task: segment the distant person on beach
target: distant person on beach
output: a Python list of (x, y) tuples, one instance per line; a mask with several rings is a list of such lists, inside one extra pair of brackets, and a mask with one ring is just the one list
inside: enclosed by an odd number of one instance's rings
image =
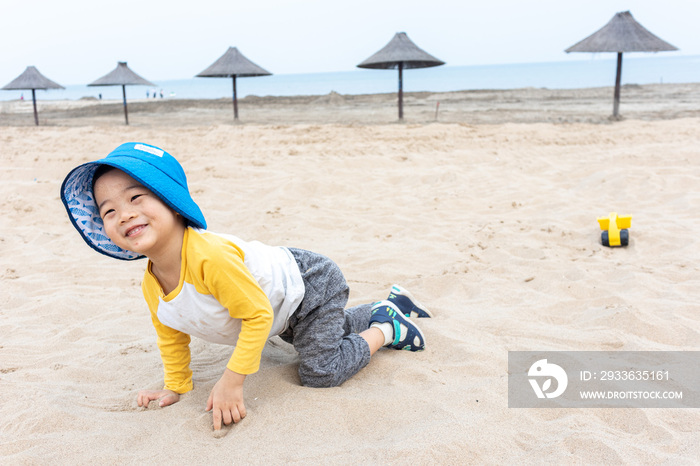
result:
[(159, 93), (161, 100), (163, 97), (163, 91), (161, 88)]
[(87, 244), (102, 254), (124, 260), (148, 258), (142, 285), (142, 291), (151, 315), (164, 368), (164, 388), (160, 390), (140, 390), (137, 396), (138, 406), (147, 407), (152, 400), (164, 407), (179, 401), (180, 395), (193, 389), (189, 342), (192, 335), (216, 343), (236, 346), (221, 376), (211, 390), (205, 409), (213, 411), (214, 430), (247, 417), (243, 396), (243, 383), (247, 376), (259, 370), (263, 348), (268, 339), (277, 335), (294, 346), (300, 357), (298, 372), (302, 384), (311, 387), (338, 387), (368, 364), (372, 355), (382, 347), (420, 352), (425, 346), (424, 336), (412, 319), (418, 317), (431, 317), (431, 313), (402, 287), (394, 285), (387, 299), (346, 309), (349, 290), (340, 268), (326, 256), (300, 249), (269, 246), (256, 241), (244, 241), (234, 236), (207, 231), (205, 218), (189, 192), (185, 172), (177, 160), (158, 147), (141, 143), (127, 143), (119, 146), (105, 158), (78, 166), (67, 175), (61, 187), (61, 197), (71, 221)]
[(150, 91), (147, 89), (146, 93), (147, 99), (150, 98)]

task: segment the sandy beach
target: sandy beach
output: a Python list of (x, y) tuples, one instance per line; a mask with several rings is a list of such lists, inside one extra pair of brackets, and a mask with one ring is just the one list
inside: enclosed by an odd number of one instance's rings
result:
[[(35, 128), (30, 102), (0, 102), (0, 195), (4, 217), (0, 229), (0, 393), (0, 462), (4, 464), (258, 464), (275, 462), (297, 464), (696, 464), (700, 454), (698, 409), (517, 409), (508, 407), (508, 351), (699, 351), (700, 340), (700, 84), (624, 86), (621, 107), (622, 121), (612, 122), (612, 89), (476, 91), (407, 94), (405, 124), (396, 123), (396, 95), (354, 96), (249, 97), (240, 101), (241, 124), (232, 124), (231, 100), (129, 102), (129, 126), (125, 126), (121, 102), (78, 101), (70, 102), (39, 101), (40, 126)], [(351, 286), (350, 305), (384, 299), (393, 283), (403, 284), (436, 315), (420, 322), (428, 347), (421, 353), (381, 350), (361, 372), (337, 389), (300, 387), (294, 349), (275, 337), (265, 347), (261, 370), (245, 381), (247, 419), (215, 436), (204, 404), (230, 356), (231, 348), (192, 339), (195, 388), (172, 407), (143, 410), (135, 406), (138, 389), (162, 387), (162, 368), (148, 311), (139, 289), (145, 262), (123, 262), (101, 256), (84, 244), (70, 223), (58, 196), (62, 179), (75, 165), (99, 158), (126, 141), (143, 141), (162, 147), (179, 159), (212, 231), (323, 253), (338, 262)], [(602, 247), (596, 218), (612, 211), (633, 216), (629, 247)]]
[[(613, 87), (566, 89), (527, 88), (510, 90), (478, 90), (437, 93), (413, 92), (404, 94), (404, 122), (411, 123), (501, 124), (506, 123), (609, 123), (613, 101)], [(343, 95), (332, 92), (325, 96), (249, 96), (238, 100), (240, 123), (256, 125), (279, 124), (283, 125), (331, 123), (342, 124), (384, 124), (397, 122), (397, 93), (362, 95)], [(176, 99), (128, 99), (129, 125), (140, 127), (227, 125), (233, 123), (233, 107), (231, 97), (217, 99), (198, 100)], [(621, 114), (624, 119), (652, 120), (700, 117), (700, 83), (684, 84), (626, 85), (621, 88)], [(93, 98), (70, 101), (43, 100), (39, 92), (38, 105), (40, 125), (57, 126), (112, 126), (125, 123), (122, 100), (97, 100)], [(0, 126), (34, 126), (32, 101), (0, 101)]]

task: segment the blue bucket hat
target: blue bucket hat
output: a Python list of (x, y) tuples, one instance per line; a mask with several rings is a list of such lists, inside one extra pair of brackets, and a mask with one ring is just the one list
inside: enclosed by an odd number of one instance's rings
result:
[(93, 176), (100, 165), (112, 166), (124, 172), (143, 185), (160, 198), (165, 204), (184, 217), (189, 225), (197, 228), (206, 229), (206, 221), (200, 209), (190, 195), (184, 170), (176, 159), (162, 149), (148, 144), (131, 142), (120, 145), (105, 158), (78, 166), (67, 175), (61, 186), (61, 198), (71, 221), (88, 245), (102, 254), (122, 260), (132, 260), (146, 257), (135, 252), (123, 249), (114, 244), (106, 235), (103, 222), (93, 195)]

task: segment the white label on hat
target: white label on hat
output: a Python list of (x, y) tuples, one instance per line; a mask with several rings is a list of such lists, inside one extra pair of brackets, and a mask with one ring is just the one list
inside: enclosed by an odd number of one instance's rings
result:
[(142, 145), (144, 144), (135, 144), (134, 149), (143, 151), (159, 157), (162, 157), (164, 153), (165, 152), (161, 150), (153, 147)]

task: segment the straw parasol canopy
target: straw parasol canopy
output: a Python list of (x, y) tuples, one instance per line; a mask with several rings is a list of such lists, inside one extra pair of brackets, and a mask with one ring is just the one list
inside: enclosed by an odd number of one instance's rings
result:
[(217, 60), (210, 66), (203, 71), (196, 75), (196, 77), (232, 77), (234, 120), (238, 120), (237, 92), (236, 85), (236, 77), (255, 77), (272, 75), (273, 74), (254, 63), (247, 58), (235, 47), (229, 47), (227, 51)]
[(635, 20), (629, 11), (617, 13), (607, 24), (598, 31), (567, 49), (566, 52), (587, 52), (591, 53), (610, 52), (617, 52), (617, 67), (613, 113), (614, 119), (619, 117), (620, 88), (622, 64), (622, 54), (626, 52), (654, 52), (679, 50), (677, 48), (654, 35)]
[(398, 32), (386, 46), (365, 60), (357, 66), (361, 68), (378, 69), (398, 69), (398, 98), (399, 120), (403, 120), (403, 69), (437, 67), (446, 63), (434, 57), (418, 47), (410, 40), (405, 32)]
[(123, 102), (126, 126), (128, 123), (128, 115), (126, 95), (125, 86), (130, 85), (139, 85), (156, 86), (154, 84), (135, 73), (127, 66), (127, 62), (118, 62), (117, 66), (113, 71), (91, 83), (87, 86), (112, 86), (121, 85), (123, 93)]
[(33, 66), (28, 66), (23, 73), (11, 82), (2, 88), (4, 90), (32, 90), (32, 96), (35, 124), (39, 126), (35, 92), (36, 89), (41, 89), (45, 90), (50, 89), (65, 89), (64, 87), (45, 77)]

